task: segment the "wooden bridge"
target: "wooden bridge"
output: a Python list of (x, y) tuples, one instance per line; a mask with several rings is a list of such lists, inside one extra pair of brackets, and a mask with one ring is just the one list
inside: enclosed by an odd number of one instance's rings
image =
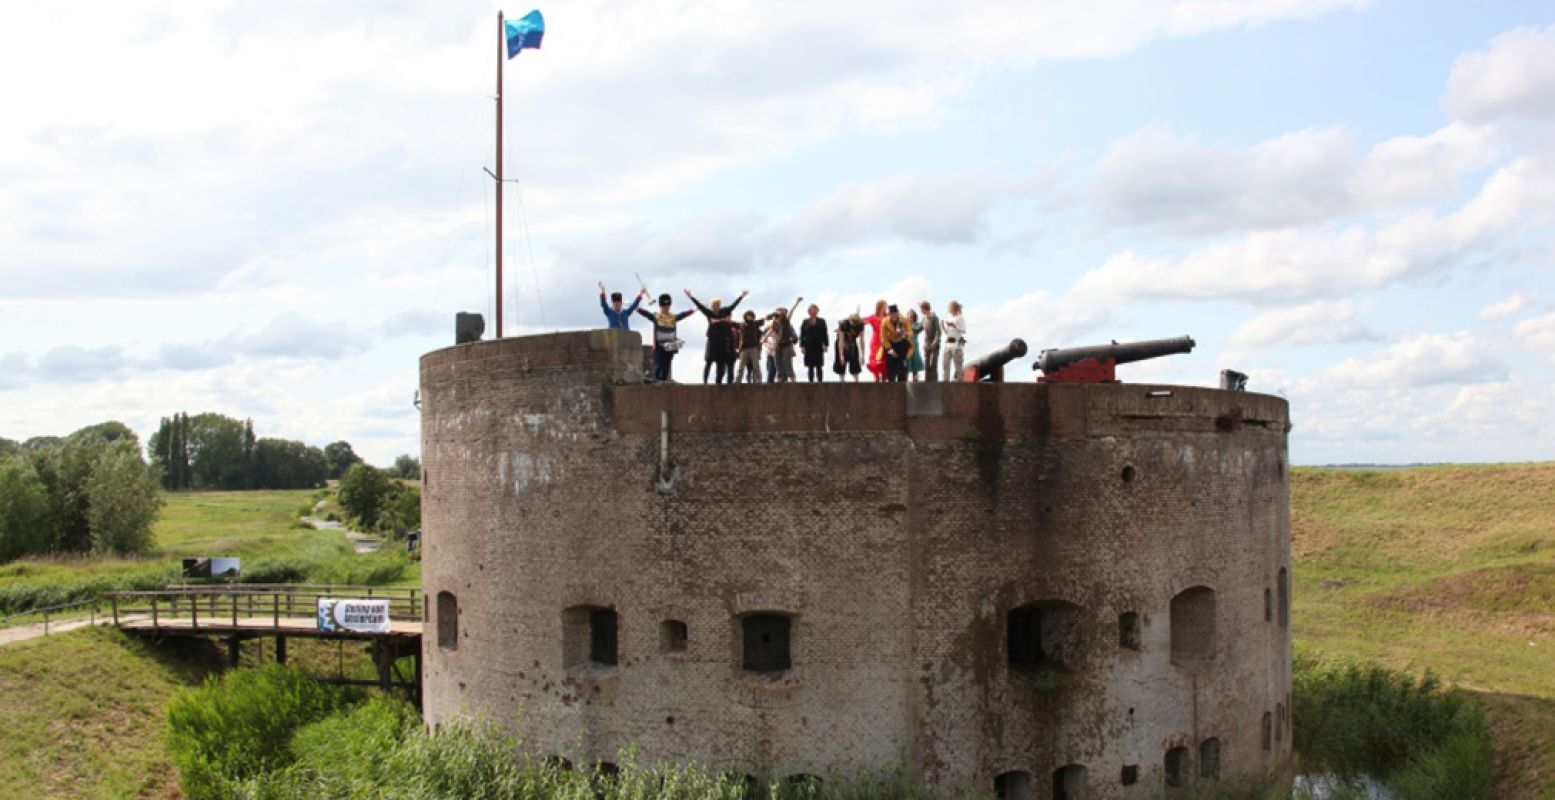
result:
[[(273, 637), (276, 663), (286, 663), (288, 638), (305, 638), (366, 642), (377, 671), (376, 681), (339, 675), (319, 679), (331, 683), (405, 690), (419, 703), (422, 666), (420, 643), (425, 608), (419, 587), (387, 587), (281, 584), (172, 585), (161, 591), (106, 592), (105, 596), (111, 603), (113, 623), (126, 633), (147, 638), (199, 637), (226, 642), (229, 666), (238, 666), (243, 641)], [(318, 608), (320, 599), (388, 601), (389, 622), (387, 631), (324, 630), (319, 623)], [(414, 656), (413, 675), (403, 675), (396, 662), (404, 656)]]

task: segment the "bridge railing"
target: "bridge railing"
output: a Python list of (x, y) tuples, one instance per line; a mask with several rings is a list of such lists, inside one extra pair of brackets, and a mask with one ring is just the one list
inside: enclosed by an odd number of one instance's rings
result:
[(155, 628), (167, 622), (190, 628), (284, 628), (283, 621), (316, 617), (319, 599), (364, 599), (387, 600), (390, 621), (422, 622), (424, 609), (421, 591), (416, 587), (232, 584), (172, 587), (156, 591), (109, 592), (104, 595), (111, 603), (115, 626), (130, 622), (141, 624), (148, 622)]

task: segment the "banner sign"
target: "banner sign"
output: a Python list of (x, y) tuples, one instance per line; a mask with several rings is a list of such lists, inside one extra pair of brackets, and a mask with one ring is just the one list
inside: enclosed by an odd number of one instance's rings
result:
[(390, 632), (389, 599), (353, 599), (319, 598), (318, 603), (318, 624), (321, 631), (329, 632), (350, 631), (372, 633), (385, 633)]

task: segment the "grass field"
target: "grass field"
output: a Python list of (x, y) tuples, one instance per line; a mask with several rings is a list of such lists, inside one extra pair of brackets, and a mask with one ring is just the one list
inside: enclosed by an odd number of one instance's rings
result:
[(1297, 469), (1292, 474), (1294, 584), (1293, 621), (1297, 645), (1321, 654), (1357, 656), (1410, 671), (1430, 670), (1479, 694), (1491, 714), (1498, 757), (1499, 795), (1510, 798), (1555, 797), (1555, 464), (1438, 467), (1382, 471)]
[(299, 512), (319, 500), (315, 490), (175, 493), (166, 496), (166, 504), (154, 530), (156, 551), (143, 557), (109, 559), (85, 557), (25, 559), (0, 566), (0, 615), (93, 597), (105, 591), (157, 589), (180, 580), (180, 561), (185, 556), (236, 556), (243, 559), (245, 580), (267, 582), (370, 583), (419, 584), (419, 563), (406, 560), (395, 550), (372, 556), (357, 556), (347, 538), (338, 530), (316, 530), (299, 520)]

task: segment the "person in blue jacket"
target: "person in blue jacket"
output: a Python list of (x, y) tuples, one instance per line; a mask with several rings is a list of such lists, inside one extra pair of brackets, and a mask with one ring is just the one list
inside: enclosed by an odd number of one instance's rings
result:
[(630, 307), (623, 308), (623, 298), (620, 292), (611, 293), (609, 303), (606, 302), (606, 292), (604, 282), (598, 283), (600, 290), (600, 303), (602, 310), (607, 318), (609, 329), (630, 330), (629, 320), (638, 309), (639, 305), (645, 294), (645, 290), (640, 290)]

